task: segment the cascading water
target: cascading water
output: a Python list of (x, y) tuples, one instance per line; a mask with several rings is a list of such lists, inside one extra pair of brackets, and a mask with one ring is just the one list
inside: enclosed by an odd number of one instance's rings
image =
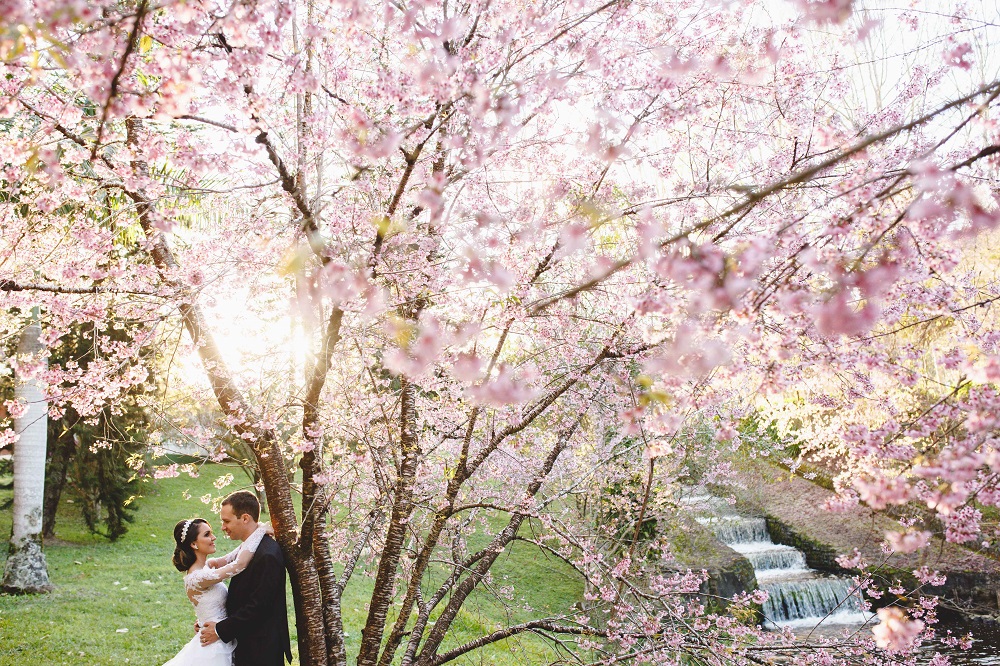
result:
[(712, 520), (711, 525), (718, 539), (727, 544), (744, 544), (770, 542), (770, 536), (766, 526), (766, 521), (762, 518), (746, 518), (739, 516), (724, 516), (717, 519)]
[(808, 567), (803, 553), (793, 547), (773, 543), (764, 519), (729, 514), (704, 520), (714, 531), (718, 539), (746, 557), (754, 567), (759, 587), (768, 592), (768, 599), (762, 610), (768, 624), (778, 626), (803, 627), (834, 623), (863, 623), (872, 616), (861, 610), (861, 601), (849, 579), (823, 574)]

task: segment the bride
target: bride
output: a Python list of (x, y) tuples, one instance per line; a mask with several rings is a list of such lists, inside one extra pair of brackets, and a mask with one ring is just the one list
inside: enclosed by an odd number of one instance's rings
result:
[[(179, 521), (174, 528), (175, 549), (172, 560), (178, 571), (185, 572), (184, 581), (188, 597), (194, 606), (199, 627), (208, 621), (217, 622), (226, 618), (226, 604), (227, 589), (223, 581), (243, 571), (249, 564), (257, 547), (266, 532), (264, 527), (259, 528), (238, 547), (236, 551), (225, 558), (208, 564), (208, 556), (214, 554), (216, 537), (206, 520), (199, 518)], [(231, 666), (235, 643), (216, 641), (206, 646), (201, 645), (198, 633), (174, 657), (163, 666)]]

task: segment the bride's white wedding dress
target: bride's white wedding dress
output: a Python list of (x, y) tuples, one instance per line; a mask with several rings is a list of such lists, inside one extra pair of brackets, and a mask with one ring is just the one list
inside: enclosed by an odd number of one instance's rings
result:
[[(187, 573), (184, 577), (185, 587), (194, 606), (199, 625), (203, 625), (207, 622), (217, 622), (227, 617), (225, 605), (228, 592), (226, 585), (222, 582), (236, 575), (245, 569), (265, 534), (264, 528), (259, 528), (236, 549), (225, 558), (229, 563), (219, 568), (211, 568), (207, 567)], [(164, 666), (232, 666), (233, 652), (236, 643), (228, 643), (218, 640), (206, 646), (201, 645), (200, 636), (196, 633), (174, 658), (167, 662)]]

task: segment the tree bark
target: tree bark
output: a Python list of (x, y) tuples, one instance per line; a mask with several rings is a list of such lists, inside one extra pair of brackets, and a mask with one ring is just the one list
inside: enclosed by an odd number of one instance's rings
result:
[(65, 420), (51, 421), (50, 433), (53, 445), (48, 452), (48, 459), (46, 471), (43, 508), (43, 524), (42, 533), (44, 538), (50, 538), (55, 536), (56, 515), (59, 501), (66, 482), (69, 466), (69, 462), (73, 457), (77, 448), (77, 442), (73, 432), (65, 427)]
[(463, 483), (467, 480), (466, 471), (467, 457), (480, 409), (476, 406), (471, 412), (463, 444), (462, 454), (457, 462), (455, 475), (449, 481), (445, 496), (446, 506), (438, 511), (426, 537), (414, 564), (409, 584), (398, 615), (379, 660), (378, 666), (389, 666), (406, 632), (405, 630), (418, 596), (420, 585), (443, 530), (454, 509), (456, 499)]
[(402, 459), (396, 485), (391, 515), (377, 573), (367, 621), (362, 633), (362, 642), (358, 658), (358, 666), (376, 666), (383, 635), (388, 610), (393, 594), (396, 575), (408, 522), (413, 510), (413, 490), (419, 458), (419, 444), (416, 426), (415, 386), (403, 375), (401, 381), (400, 419), (401, 429), (401, 449)]
[[(14, 496), (12, 533), (8, 558), (6, 562), (2, 587), (5, 592), (16, 594), (48, 592), (52, 589), (42, 548), (42, 533), (48, 414), (48, 405), (40, 383), (36, 378), (21, 371), (16, 381), (15, 398), (27, 404), (27, 412), (13, 420), (18, 439), (14, 446)], [(23, 363), (29, 357), (37, 362), (44, 348), (40, 340), (41, 330), (39, 324), (33, 322), (23, 330), (19, 343), (18, 351)]]

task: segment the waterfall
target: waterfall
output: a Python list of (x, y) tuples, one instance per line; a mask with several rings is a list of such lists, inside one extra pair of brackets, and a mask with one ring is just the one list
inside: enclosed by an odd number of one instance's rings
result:
[(717, 538), (747, 558), (753, 566), (759, 587), (768, 593), (768, 599), (762, 609), (765, 616), (765, 624), (773, 626), (812, 627), (822, 622), (826, 624), (864, 623), (872, 617), (862, 610), (862, 602), (850, 579), (823, 574), (807, 567), (803, 552), (793, 547), (774, 543), (771, 538), (764, 519), (732, 515), (724, 515), (698, 520), (714, 531)]
[(741, 552), (752, 564), (759, 578), (762, 574), (768, 576), (773, 572), (785, 572), (789, 570), (804, 571), (808, 569), (803, 553), (796, 548), (768, 543), (763, 543), (761, 547), (754, 547), (758, 544), (742, 544)]
[(769, 597), (763, 608), (764, 615), (777, 625), (812, 626), (824, 618), (826, 623), (844, 623), (863, 622), (870, 616), (862, 612), (860, 598), (853, 590), (853, 582), (845, 578), (830, 576), (821, 576), (799, 580), (772, 580), (762, 585), (768, 591)]
[(748, 544), (771, 540), (766, 525), (766, 521), (762, 518), (747, 518), (739, 516), (724, 516), (709, 520), (709, 524), (715, 532), (717, 538), (721, 541), (728, 544)]

